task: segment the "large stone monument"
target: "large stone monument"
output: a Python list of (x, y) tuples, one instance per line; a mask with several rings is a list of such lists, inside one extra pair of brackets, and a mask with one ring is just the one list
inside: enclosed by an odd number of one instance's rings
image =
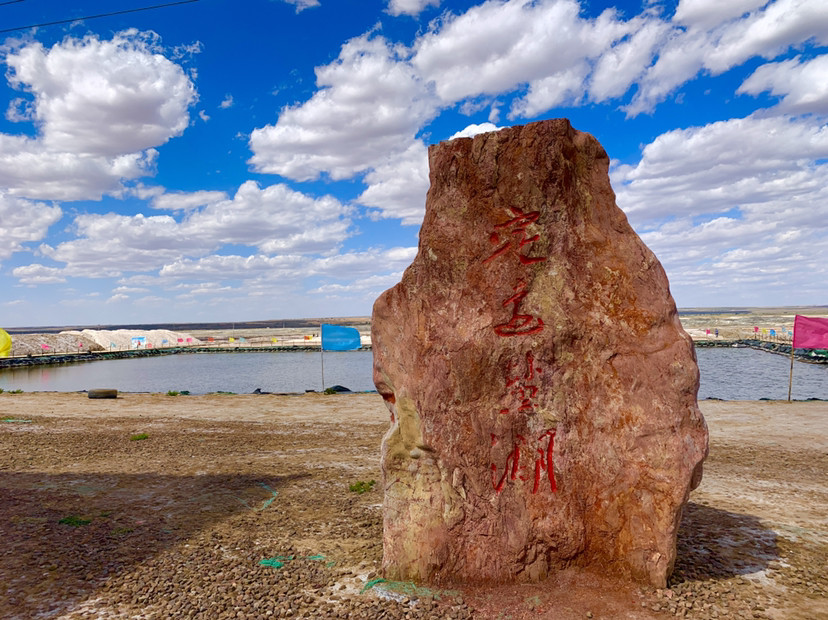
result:
[(616, 202), (608, 177), (609, 156), (591, 135), (574, 130), (566, 119), (556, 119), (441, 143), (429, 149), (431, 183), (417, 256), (398, 283), (375, 302), (373, 320), (374, 380), (391, 413), (391, 426), (382, 444), (384, 540), (383, 568), (386, 578), (434, 582), (539, 581), (564, 566), (592, 566), (663, 587), (674, 565), (677, 527), (690, 490), (698, 485), (707, 448), (707, 429), (696, 400), (699, 378), (692, 341), (682, 329), (662, 266), (631, 228)]

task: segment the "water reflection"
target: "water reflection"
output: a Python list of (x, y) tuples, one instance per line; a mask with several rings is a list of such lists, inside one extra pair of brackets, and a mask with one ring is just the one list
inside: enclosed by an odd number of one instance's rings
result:
[[(258, 388), (270, 392), (299, 392), (322, 389), (322, 360), (319, 352), (279, 352), (268, 353), (185, 354), (144, 358), (102, 361), (69, 365), (0, 370), (0, 388), (10, 390), (67, 392), (100, 388), (113, 388), (126, 392), (162, 392), (187, 390), (194, 394), (224, 391), (248, 394)], [(709, 348), (696, 350), (702, 379), (698, 398), (718, 398), (728, 400), (787, 399), (790, 358), (750, 349)], [(352, 352), (325, 352), (324, 357), (325, 386), (339, 384), (356, 391), (373, 390), (371, 351)], [(817, 398), (828, 399), (828, 366), (796, 362), (794, 366), (793, 399)]]
[[(58, 366), (0, 370), (0, 388), (30, 391), (57, 391), (64, 392), (103, 388), (112, 388), (127, 392), (160, 392), (187, 390), (194, 394), (221, 391), (249, 393), (260, 387), (261, 391), (280, 392), (299, 392), (322, 389), (322, 356), (317, 352), (280, 352), (265, 353), (184, 354), (132, 359), (112, 360)], [(353, 352), (325, 352), (324, 357), (324, 374), (326, 388), (339, 383), (355, 391), (373, 390), (371, 352), (357, 351)]]
[[(716, 398), (727, 400), (756, 400), (761, 398), (787, 400), (791, 358), (748, 348), (703, 348), (696, 350), (701, 376), (699, 399)], [(828, 399), (828, 365), (795, 361), (794, 365), (792, 399), (818, 398)]]

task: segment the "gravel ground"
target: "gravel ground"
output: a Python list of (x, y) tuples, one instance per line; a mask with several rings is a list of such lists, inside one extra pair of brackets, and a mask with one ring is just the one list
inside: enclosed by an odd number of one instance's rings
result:
[(57, 618), (483, 618), (746, 618), (807, 619), (828, 617), (828, 488), (828, 406), (824, 403), (701, 403), (711, 429), (711, 452), (702, 486), (691, 497), (678, 538), (678, 561), (668, 589), (656, 590), (622, 583), (604, 575), (567, 570), (539, 585), (439, 589), (377, 582), (381, 553), (381, 491), (375, 486), (360, 494), (348, 487), (379, 479), (379, 442), (387, 426), (385, 410), (378, 395), (290, 396), (214, 395), (181, 397), (128, 393), (113, 401), (89, 400), (84, 394), (0, 394), (0, 617), (4, 619)]

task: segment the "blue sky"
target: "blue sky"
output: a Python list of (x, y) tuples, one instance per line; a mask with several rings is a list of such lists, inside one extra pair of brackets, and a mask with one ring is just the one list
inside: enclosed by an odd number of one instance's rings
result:
[(625, 0), (499, 0), (486, 2), (427, 0), (206, 0), (94, 19), (79, 18), (164, 2), (25, 0), (0, 4), (0, 30), (62, 20), (77, 21), (0, 33), (0, 57), (4, 64), (0, 129), (0, 326), (247, 320), (367, 315), (377, 294), (396, 283), (414, 256), (428, 183), (426, 147), (445, 138), (562, 116), (599, 139), (612, 159), (611, 177), (619, 206), (663, 263), (679, 307), (827, 304), (828, 285), (828, 7), (823, 0)]

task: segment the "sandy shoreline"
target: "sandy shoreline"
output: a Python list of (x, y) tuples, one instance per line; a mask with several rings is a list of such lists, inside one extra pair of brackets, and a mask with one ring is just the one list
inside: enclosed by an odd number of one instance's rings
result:
[[(363, 495), (348, 491), (351, 484), (379, 479), (379, 443), (387, 425), (387, 413), (378, 395), (222, 395), (176, 396), (128, 393), (115, 400), (91, 400), (78, 393), (0, 394), (0, 419), (18, 420), (0, 422), (0, 536), (0, 618), (153, 618), (184, 617), (223, 618), (320, 617), (343, 618), (584, 618), (589, 611), (597, 618), (828, 618), (828, 579), (824, 573), (828, 549), (828, 402), (701, 402), (711, 433), (711, 451), (702, 485), (692, 496), (678, 540), (679, 556), (670, 589), (659, 591), (621, 584), (601, 575), (564, 572), (542, 585), (489, 588), (458, 588), (453, 592), (410, 590), (399, 596), (382, 584), (360, 593), (374, 579), (381, 554), (381, 491), (376, 487)], [(282, 557), (282, 568), (259, 562)], [(139, 432), (149, 435), (145, 440), (129, 440)]]

